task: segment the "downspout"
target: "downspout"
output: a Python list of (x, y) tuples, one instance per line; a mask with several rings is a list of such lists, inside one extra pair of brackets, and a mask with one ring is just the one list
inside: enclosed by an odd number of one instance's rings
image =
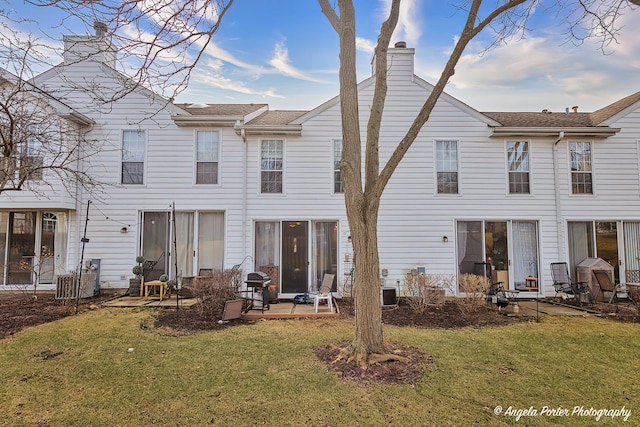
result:
[[(77, 271), (76, 268), (80, 260), (81, 246), (77, 243), (80, 242), (81, 228), (81, 210), (83, 203), (82, 199), (83, 195), (82, 187), (76, 179), (75, 187), (76, 186), (75, 190), (76, 194), (75, 198), (76, 202), (75, 215), (75, 242), (74, 267), (72, 271)], [(86, 135), (94, 129), (94, 124), (92, 123), (85, 127), (80, 131), (83, 141), (86, 137)], [(84, 153), (77, 158), (76, 170), (80, 171), (83, 164)], [(66, 259), (66, 265), (68, 271), (69, 259)], [(85, 144), (82, 144), (82, 148), (84, 149)], [(69, 244), (70, 236), (67, 237)], [(82, 266), (78, 267), (82, 269)]]
[(246, 132), (244, 128), (240, 130), (240, 135), (244, 144), (243, 149), (243, 172), (242, 183), (243, 187), (242, 192), (242, 250), (243, 257), (247, 257), (247, 162), (247, 158), (248, 154)]
[(564, 230), (561, 203), (561, 196), (558, 188), (560, 180), (559, 175), (557, 155), (557, 145), (565, 136), (565, 132), (560, 130), (558, 137), (555, 141), (552, 148), (554, 175), (554, 187), (556, 211), (556, 221), (558, 241), (558, 254), (561, 260), (564, 260), (565, 251), (564, 250), (565, 245)]

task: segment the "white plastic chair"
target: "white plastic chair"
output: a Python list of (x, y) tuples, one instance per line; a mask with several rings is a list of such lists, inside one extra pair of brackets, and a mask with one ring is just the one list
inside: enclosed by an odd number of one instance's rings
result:
[(331, 289), (335, 275), (333, 274), (325, 274), (323, 277), (323, 281), (319, 290), (319, 293), (313, 295), (314, 297), (314, 307), (315, 313), (318, 313), (319, 305), (320, 301), (327, 301), (327, 304), (331, 313), (333, 313), (333, 305)]

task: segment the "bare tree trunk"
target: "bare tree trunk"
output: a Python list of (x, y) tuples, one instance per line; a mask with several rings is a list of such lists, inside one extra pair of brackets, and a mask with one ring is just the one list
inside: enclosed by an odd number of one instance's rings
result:
[(355, 336), (353, 341), (347, 349), (344, 356), (347, 360), (356, 362), (361, 365), (370, 364), (372, 354), (383, 354), (387, 351), (384, 342), (382, 326), (382, 317), (379, 282), (379, 261), (377, 237), (378, 201), (374, 201), (374, 204), (360, 208), (352, 206), (359, 204), (347, 201), (347, 206), (351, 206), (351, 209), (347, 209), (354, 251), (354, 270), (355, 278), (354, 293), (355, 315)]

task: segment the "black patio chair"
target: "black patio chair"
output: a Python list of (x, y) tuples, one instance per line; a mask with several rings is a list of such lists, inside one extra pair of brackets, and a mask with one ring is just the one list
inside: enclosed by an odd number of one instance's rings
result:
[(506, 295), (504, 288), (504, 282), (501, 281), (497, 282), (492, 282), (492, 267), (490, 263), (484, 262), (480, 262), (478, 263), (474, 263), (474, 274), (487, 278), (490, 284), (489, 290), (487, 292), (487, 300), (491, 301), (497, 305), (499, 312), (503, 308), (508, 306), (510, 302)]
[(579, 303), (581, 295), (587, 295), (590, 301), (591, 297), (590, 292), (586, 282), (573, 282), (569, 274), (568, 264), (565, 262), (557, 262), (555, 263), (551, 263), (551, 274), (552, 276), (554, 289), (556, 293), (554, 298), (556, 298), (560, 295), (564, 294), (566, 298), (571, 299)]

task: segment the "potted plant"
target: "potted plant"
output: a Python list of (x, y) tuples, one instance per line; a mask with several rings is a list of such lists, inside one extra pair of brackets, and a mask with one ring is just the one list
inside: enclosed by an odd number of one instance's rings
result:
[(130, 286), (129, 287), (128, 294), (131, 296), (137, 296), (141, 295), (141, 287), (142, 279), (144, 272), (143, 264), (145, 261), (144, 257), (138, 256), (136, 259), (136, 265), (131, 269), (136, 278), (131, 278), (129, 281)]
[(169, 280), (169, 276), (166, 274), (162, 274), (159, 278), (160, 281), (164, 283), (167, 283)]

